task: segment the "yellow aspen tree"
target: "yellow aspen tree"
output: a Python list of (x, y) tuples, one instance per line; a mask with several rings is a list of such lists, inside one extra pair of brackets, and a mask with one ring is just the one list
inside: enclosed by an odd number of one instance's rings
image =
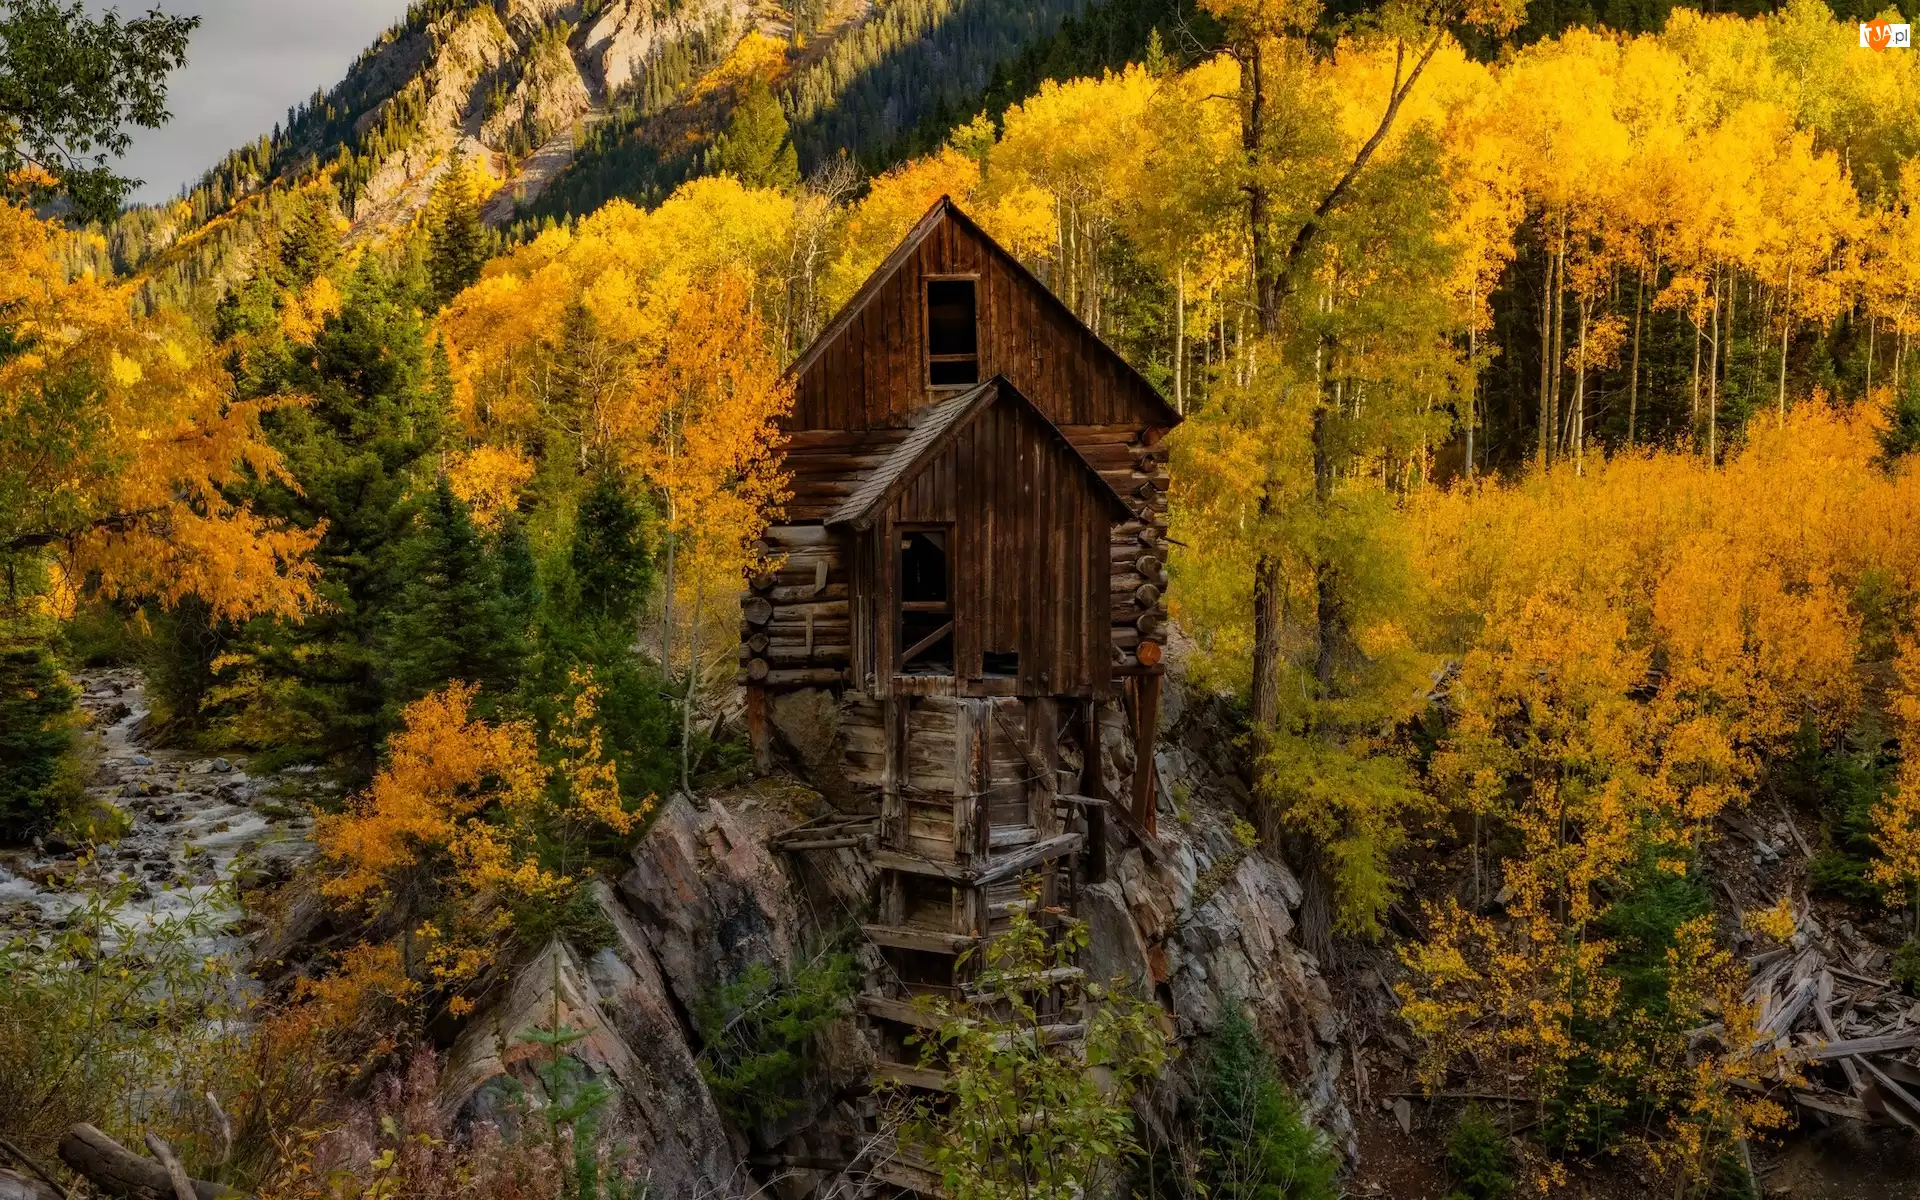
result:
[(259, 424), (263, 413), (294, 398), (238, 401), (215, 352), (183, 316), (132, 317), (129, 285), (108, 285), (87, 274), (69, 280), (59, 258), (65, 234), (12, 204), (0, 204), (0, 549), (15, 598), (53, 588), (52, 607), (64, 611), (87, 580), (109, 597), (150, 597), (169, 604), (197, 595), (218, 618), (237, 620), (267, 613), (296, 619), (313, 605), (316, 570), (306, 558), (321, 534), (269, 519), (229, 497), (229, 487), (249, 477), (287, 479)]
[(640, 368), (637, 383), (614, 407), (608, 424), (622, 464), (664, 499), (667, 546), (662, 662), (670, 670), (677, 623), (685, 620), (686, 668), (683, 703), (682, 776), (686, 783), (693, 700), (711, 666), (702, 657), (702, 631), (708, 632), (706, 653), (730, 661), (731, 647), (719, 633), (743, 573), (757, 565), (755, 543), (787, 496), (776, 456), (777, 420), (792, 406), (792, 382), (783, 376), (765, 324), (751, 306), (746, 282), (735, 275), (685, 292), (657, 354)]

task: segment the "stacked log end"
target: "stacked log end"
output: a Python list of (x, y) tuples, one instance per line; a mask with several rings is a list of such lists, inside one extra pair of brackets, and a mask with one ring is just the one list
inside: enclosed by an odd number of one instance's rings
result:
[(774, 525), (754, 548), (770, 568), (753, 575), (741, 595), (740, 670), (736, 681), (771, 687), (818, 686), (843, 683), (852, 658), (848, 573), (838, 542), (826, 528), (816, 525)]
[(1157, 668), (1162, 661), (1167, 627), (1167, 494), (1169, 485), (1165, 449), (1158, 442), (1142, 439), (1127, 445), (1131, 463), (1122, 492), (1135, 512), (1133, 519), (1114, 526), (1111, 543), (1112, 570), (1110, 599), (1114, 647), (1122, 667)]

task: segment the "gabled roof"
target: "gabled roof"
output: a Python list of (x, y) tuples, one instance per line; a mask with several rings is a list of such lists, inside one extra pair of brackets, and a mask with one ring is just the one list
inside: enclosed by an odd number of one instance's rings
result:
[(1132, 380), (1148, 403), (1158, 409), (1159, 423), (1171, 428), (1185, 421), (1145, 377), (1093, 331), (1057, 295), (954, 203), (950, 197), (943, 194), (832, 318), (801, 356), (790, 367), (787, 374), (795, 379), (804, 374), (821, 354), (840, 336), (883, 286), (906, 262), (942, 220), (951, 219), (975, 236), (1027, 287), (1039, 296), (1095, 347), (1095, 353), (1112, 361), (1124, 376)]
[(1001, 375), (920, 411), (918, 425), (888, 457), (863, 478), (850, 496), (825, 522), (829, 526), (845, 524), (863, 530), (871, 527), (880, 512), (960, 435), (969, 424), (1003, 398), (1019, 405), (1050, 434), (1052, 438), (1090, 477), (1097, 492), (1109, 500), (1121, 520), (1136, 515), (1129, 504), (1036, 405)]

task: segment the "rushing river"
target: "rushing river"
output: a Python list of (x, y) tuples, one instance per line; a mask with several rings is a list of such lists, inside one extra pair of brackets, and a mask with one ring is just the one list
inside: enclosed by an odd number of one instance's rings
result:
[(118, 668), (83, 672), (76, 677), (91, 724), (87, 737), (90, 797), (125, 812), (130, 830), (110, 844), (89, 849), (49, 835), (27, 851), (0, 852), (0, 929), (15, 933), (59, 928), (94, 897), (122, 893), (112, 923), (136, 931), (194, 916), (198, 951), (244, 961), (247, 942), (238, 894), (245, 885), (284, 879), (312, 853), (308, 798), (326, 785), (301, 767), (259, 778), (240, 761), (173, 750), (151, 744), (144, 684), (136, 670)]

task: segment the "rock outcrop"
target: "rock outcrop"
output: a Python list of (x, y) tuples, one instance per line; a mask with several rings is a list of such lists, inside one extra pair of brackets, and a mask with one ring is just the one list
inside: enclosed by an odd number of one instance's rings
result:
[(743, 0), (690, 0), (667, 6), (647, 0), (608, 0), (590, 7), (577, 0), (509, 0), (501, 4), (467, 5), (444, 15), (419, 32), (390, 41), (359, 68), (363, 90), (390, 93), (389, 98), (360, 116), (355, 133), (363, 136), (380, 129), (406, 127), (369, 171), (355, 208), (356, 230), (396, 226), (421, 211), (456, 148), (488, 165), (501, 187), (485, 213), (496, 224), (511, 218), (518, 205), (531, 200), (570, 164), (577, 131), (602, 117), (616, 98), (641, 81), (647, 68), (676, 46), (690, 55), (696, 43), (708, 54), (725, 50), (751, 27), (751, 6)]
[(833, 1152), (851, 1131), (837, 1111), (838, 1092), (868, 1077), (867, 1051), (850, 1017), (820, 1038), (825, 1077), (830, 1085), (774, 1130), (730, 1129), (700, 1072), (692, 1013), (712, 992), (759, 962), (784, 973), (846, 917), (866, 886), (861, 867), (852, 855), (831, 856), (802, 870), (770, 848), (775, 836), (810, 816), (819, 794), (776, 780), (695, 800), (678, 796), (665, 805), (615, 886), (596, 884), (595, 899), (613, 932), (609, 944), (589, 951), (556, 941), (519, 962), (463, 1029), (443, 1068), (441, 1101), (457, 1122), (509, 1118), (504, 1101), (517, 1088), (539, 1088), (523, 1032), (560, 1022), (587, 1035), (567, 1051), (591, 1073), (616, 1084), (622, 1097), (615, 1132), (625, 1158), (645, 1165), (654, 1195), (727, 1197), (747, 1194), (754, 1188), (744, 1165), (755, 1152), (783, 1142), (808, 1147), (815, 1157)]
[[(705, 998), (758, 962), (789, 972), (833, 930), (849, 928), (867, 906), (873, 875), (858, 847), (785, 853), (772, 849), (779, 834), (831, 809), (824, 792), (776, 778), (698, 799), (677, 797), (665, 806), (615, 885), (597, 884), (597, 900), (614, 932), (609, 944), (589, 951), (554, 943), (520, 964), (462, 1034), (447, 1063), (445, 1102), (461, 1117), (494, 1113), (507, 1076), (537, 1087), (518, 1032), (559, 1019), (587, 1033), (574, 1054), (589, 1070), (618, 1084), (622, 1097), (621, 1140), (632, 1160), (648, 1164), (658, 1194), (730, 1196), (752, 1190), (743, 1162), (825, 1162), (845, 1155), (861, 1134), (858, 1101), (873, 1052), (851, 1016), (819, 1038), (823, 1079), (798, 1112), (768, 1128), (737, 1130), (723, 1117), (701, 1075), (692, 1014)], [(1316, 961), (1290, 939), (1302, 888), (1283, 862), (1251, 842), (1222, 710), (1204, 702), (1172, 705), (1159, 749), (1161, 834), (1151, 845), (1117, 832), (1110, 838), (1108, 877), (1083, 889), (1080, 908), (1091, 932), (1087, 963), (1092, 974), (1154, 997), (1168, 1009), (1178, 1038), (1194, 1044), (1237, 1005), (1255, 1021), (1311, 1115), (1351, 1154), (1354, 1125), (1340, 1087), (1344, 1064), (1341, 1020)], [(797, 700), (776, 717), (795, 757), (824, 762), (835, 739), (830, 705)]]

